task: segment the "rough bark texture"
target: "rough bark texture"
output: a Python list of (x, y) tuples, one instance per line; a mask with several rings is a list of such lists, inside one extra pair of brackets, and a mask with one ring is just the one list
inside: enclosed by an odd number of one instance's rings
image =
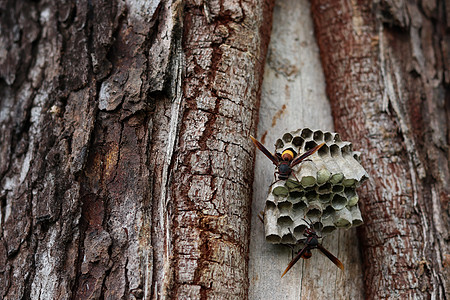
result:
[(449, 188), (449, 78), (448, 73), (450, 40), (448, 35), (449, 5), (441, 1), (379, 1), (374, 4), (370, 1), (342, 1), (312, 0), (312, 10), (327, 83), (327, 90), (332, 106), (336, 131), (353, 141), (358, 149), (363, 149), (363, 163), (372, 178), (365, 186), (362, 207), (365, 224), (359, 232), (362, 240), (366, 296), (373, 299), (388, 298), (442, 299), (449, 296), (449, 217), (448, 212)]
[[(152, 256), (150, 235), (151, 227), (149, 174), (152, 167), (147, 160), (151, 131), (148, 126), (155, 100), (150, 92), (161, 91), (166, 79), (158, 75), (149, 74), (150, 67), (165, 73), (169, 63), (147, 53), (151, 37), (161, 35), (156, 24), (164, 23), (164, 18), (174, 14), (167, 11), (171, 4), (152, 3), (147, 7), (138, 7), (135, 2), (90, 1), (73, 3), (4, 1), (2, 5), (2, 37), (7, 55), (1, 62), (1, 90), (2, 133), (0, 173), (2, 206), (1, 265), (0, 296), (5, 299), (36, 298), (47, 299), (76, 298), (141, 298), (150, 294), (146, 289), (151, 279)], [(170, 58), (172, 38), (165, 40), (155, 38), (166, 52), (162, 57)], [(170, 24), (163, 24), (164, 29), (171, 31)], [(144, 10), (146, 15), (135, 13)]]
[[(326, 95), (324, 74), (320, 61), (319, 51), (315, 38), (309, 0), (285, 0), (277, 2), (274, 10), (272, 34), (265, 68), (258, 127), (258, 139), (263, 142), (270, 151), (275, 150), (274, 143), (286, 132), (305, 127), (334, 131), (330, 105)], [(342, 261), (346, 271), (342, 271), (317, 250), (313, 250), (313, 256), (307, 260), (301, 259), (284, 277), (280, 278), (292, 257), (292, 249), (281, 245), (273, 245), (266, 242), (264, 236), (264, 227), (256, 215), (264, 209), (269, 186), (273, 180), (274, 166), (261, 151), (256, 153), (255, 170), (254, 193), (252, 207), (252, 226), (249, 261), (250, 299), (364, 299), (363, 276), (359, 244), (355, 229), (347, 230), (339, 230), (325, 237), (322, 242), (325, 247)]]
[[(215, 297), (233, 291), (236, 296), (245, 297), (247, 289), (248, 218), (251, 193), (253, 148), (246, 137), (254, 130), (257, 102), (270, 23), (270, 5), (266, 2), (212, 1), (208, 4), (190, 2), (184, 7), (181, 1), (82, 1), (65, 3), (49, 1), (1, 1), (0, 64), (0, 223), (0, 299), (55, 299), (186, 298)], [(182, 81), (184, 59), (181, 41), (184, 35), (187, 62), (186, 79)]]
[(248, 135), (254, 133), (266, 50), (269, 38), (271, 19), (271, 1), (210, 1), (198, 4), (190, 0), (186, 5), (184, 50), (186, 54), (186, 74), (184, 85), (183, 111), (179, 136), (179, 150), (175, 155), (173, 180), (171, 188), (174, 204), (173, 250), (175, 275), (172, 294), (173, 298), (210, 299), (222, 298), (245, 299), (248, 291), (247, 266), (251, 192), (253, 168), (252, 161), (254, 150)]

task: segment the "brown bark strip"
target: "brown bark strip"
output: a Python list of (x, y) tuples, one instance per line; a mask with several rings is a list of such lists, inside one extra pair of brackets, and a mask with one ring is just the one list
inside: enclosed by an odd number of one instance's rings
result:
[(252, 174), (252, 154), (254, 150), (248, 137), (255, 129), (263, 66), (270, 30), (272, 1), (207, 1), (200, 3), (189, 1), (185, 5), (184, 38), (187, 70), (183, 85), (184, 91), (182, 122), (179, 138), (179, 147), (174, 160), (171, 198), (174, 214), (173, 237), (174, 274), (171, 297), (175, 299), (188, 298), (194, 299), (219, 298), (229, 298), (246, 299), (248, 290), (247, 265)]
[(449, 253), (448, 228), (449, 171), (448, 125), (449, 115), (445, 100), (449, 95), (443, 66), (448, 65), (448, 58), (442, 48), (448, 45), (449, 37), (444, 33), (446, 23), (443, 3), (438, 1), (435, 6), (429, 4), (424, 6), (409, 2), (399, 7), (386, 0), (377, 8), (369, 1), (357, 1), (341, 2), (322, 0), (312, 0), (312, 8), (318, 41), (327, 82), (327, 90), (332, 106), (336, 129), (345, 139), (350, 138), (358, 149), (363, 149), (363, 163), (372, 178), (363, 189), (363, 206), (365, 224), (360, 231), (363, 244), (366, 296), (373, 299), (396, 297), (400, 299), (411, 298), (423, 299), (448, 297), (449, 289), (448, 282), (449, 272), (445, 265)]

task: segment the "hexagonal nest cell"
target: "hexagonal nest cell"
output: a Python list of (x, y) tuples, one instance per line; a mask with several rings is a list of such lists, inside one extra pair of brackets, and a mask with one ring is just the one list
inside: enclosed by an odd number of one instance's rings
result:
[(360, 164), (359, 159), (360, 153), (352, 150), (352, 144), (341, 140), (339, 134), (304, 128), (283, 135), (275, 144), (276, 152), (280, 154), (287, 149), (291, 149), (295, 153), (300, 154), (322, 143), (326, 143), (317, 152), (292, 169), (299, 181), (292, 176), (288, 180), (276, 181), (271, 187), (266, 202), (264, 214), (264, 223), (266, 240), (271, 243), (296, 244), (303, 236), (303, 232), (308, 225), (303, 219), (309, 219), (314, 223), (314, 227), (324, 235), (330, 233), (338, 228), (348, 228), (361, 225), (363, 222), (358, 205), (358, 195), (355, 189), (368, 178), (368, 174)]

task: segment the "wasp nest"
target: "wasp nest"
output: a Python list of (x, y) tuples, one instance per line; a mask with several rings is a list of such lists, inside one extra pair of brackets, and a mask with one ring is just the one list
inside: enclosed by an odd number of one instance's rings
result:
[(276, 143), (276, 152), (280, 154), (285, 150), (289, 149), (298, 155), (320, 144), (325, 143), (318, 151), (292, 169), (299, 181), (292, 176), (286, 181), (277, 181), (271, 187), (265, 206), (264, 220), (266, 240), (271, 243), (296, 244), (298, 240), (303, 238), (303, 232), (308, 225), (302, 218), (309, 218), (323, 234), (327, 234), (338, 228), (348, 228), (362, 224), (363, 222), (358, 205), (358, 195), (355, 189), (368, 177), (367, 173), (359, 163), (359, 152), (352, 151), (352, 144), (341, 140), (339, 134), (306, 128), (285, 134)]

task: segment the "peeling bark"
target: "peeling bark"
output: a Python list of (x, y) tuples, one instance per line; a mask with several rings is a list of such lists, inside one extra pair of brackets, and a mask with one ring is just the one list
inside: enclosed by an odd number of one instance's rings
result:
[(327, 83), (327, 90), (332, 106), (336, 131), (341, 132), (344, 139), (351, 138), (358, 149), (363, 149), (363, 163), (372, 178), (365, 186), (362, 207), (365, 224), (360, 231), (363, 249), (366, 296), (374, 299), (396, 297), (401, 298), (433, 299), (449, 297), (448, 244), (449, 155), (448, 140), (449, 136), (448, 75), (448, 46), (449, 40), (444, 1), (430, 1), (425, 3), (381, 1), (375, 6), (369, 1), (351, 1), (347, 3), (321, 0), (312, 2), (312, 10)]

